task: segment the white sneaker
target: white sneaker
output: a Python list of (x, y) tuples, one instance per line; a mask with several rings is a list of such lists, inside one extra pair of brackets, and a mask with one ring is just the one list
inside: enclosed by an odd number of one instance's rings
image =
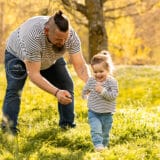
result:
[(96, 148), (95, 146), (95, 151), (98, 152), (102, 152), (105, 148), (102, 146), (97, 146)]

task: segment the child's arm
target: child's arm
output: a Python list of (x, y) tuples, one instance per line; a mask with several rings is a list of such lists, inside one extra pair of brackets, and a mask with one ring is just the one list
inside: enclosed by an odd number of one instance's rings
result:
[(90, 78), (85, 85), (82, 91), (82, 97), (83, 99), (87, 99), (87, 97), (90, 92), (90, 80), (91, 82)]
[(116, 99), (116, 98), (118, 95), (118, 84), (116, 80), (114, 79), (112, 79), (109, 84), (110, 85), (106, 87), (106, 88), (102, 86), (99, 84), (96, 85), (96, 88), (95, 88), (98, 93), (100, 93), (100, 95), (106, 99), (111, 101)]

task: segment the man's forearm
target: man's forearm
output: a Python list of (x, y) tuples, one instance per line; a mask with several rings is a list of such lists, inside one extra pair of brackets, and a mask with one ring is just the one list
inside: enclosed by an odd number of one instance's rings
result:
[(91, 74), (89, 68), (90, 67), (86, 64), (81, 67), (76, 69), (77, 75), (78, 73), (79, 78), (85, 82), (87, 82), (87, 81)]
[(35, 73), (34, 75), (30, 76), (32, 75), (29, 75), (30, 80), (36, 85), (40, 88), (49, 93), (53, 95), (55, 95), (55, 94), (57, 90), (58, 89), (54, 86), (48, 81), (39, 74), (36, 75)]

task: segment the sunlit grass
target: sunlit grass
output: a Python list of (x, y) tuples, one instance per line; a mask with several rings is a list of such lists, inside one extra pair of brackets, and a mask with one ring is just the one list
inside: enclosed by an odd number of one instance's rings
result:
[[(28, 80), (27, 81), (23, 91), (21, 109), (19, 117), (19, 127), (21, 131), (17, 138), (7, 135), (2, 134), (0, 129), (0, 160), (159, 160), (160, 158), (160, 88), (159, 90), (160, 83), (159, 79), (160, 75), (160, 67), (156, 66), (117, 66), (116, 69), (115, 76), (119, 83), (119, 96), (117, 100), (117, 111), (114, 116), (113, 128), (112, 128), (110, 136), (110, 147), (100, 154), (95, 152), (91, 141), (89, 124), (88, 126), (86, 101), (81, 99), (81, 93), (84, 83), (80, 80), (77, 77), (71, 66), (69, 66), (75, 85), (75, 107), (77, 128), (65, 131), (60, 129), (58, 126), (58, 119), (59, 117), (57, 109), (57, 102), (55, 98), (37, 87)], [(0, 69), (0, 105), (2, 106), (6, 86), (3, 66), (1, 64)]]

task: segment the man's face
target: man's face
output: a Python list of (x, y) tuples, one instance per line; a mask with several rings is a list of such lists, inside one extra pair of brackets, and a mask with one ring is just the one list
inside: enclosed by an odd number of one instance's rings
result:
[(53, 32), (49, 31), (51, 30), (46, 31), (46, 34), (49, 41), (55, 46), (59, 48), (63, 47), (68, 37), (69, 33), (69, 31), (65, 32), (63, 32), (58, 29), (57, 29)]

